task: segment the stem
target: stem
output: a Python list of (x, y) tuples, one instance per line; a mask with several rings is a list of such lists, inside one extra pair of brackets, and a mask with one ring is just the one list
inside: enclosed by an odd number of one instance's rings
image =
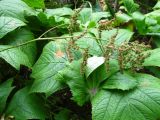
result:
[(65, 25), (66, 24), (60, 24), (62, 25), (58, 25), (56, 26), (51, 28), (38, 37), (38, 38), (42, 38), (44, 35), (53, 30), (57, 28)]
[[(78, 36), (67, 36), (65, 37), (54, 37), (40, 38), (34, 39), (20, 44), (13, 46), (0, 50), (0, 52), (1, 52), (11, 49), (18, 47), (23, 46), (36, 41), (43, 41), (47, 40), (54, 41), (57, 39), (63, 39), (75, 37), (80, 37)], [(89, 38), (96, 39), (98, 38), (92, 37), (85, 37), (83, 38)]]

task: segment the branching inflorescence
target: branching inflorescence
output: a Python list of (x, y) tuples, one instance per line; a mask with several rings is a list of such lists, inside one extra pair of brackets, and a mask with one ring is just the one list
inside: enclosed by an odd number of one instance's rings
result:
[(70, 19), (70, 24), (68, 28), (70, 36), (72, 36), (70, 39), (70, 40), (68, 44), (67, 51), (67, 55), (70, 63), (71, 62), (74, 60), (74, 57), (72, 53), (72, 49), (76, 49), (75, 48), (77, 49), (77, 47), (75, 43), (76, 41), (77, 40), (84, 36), (87, 32), (87, 30), (86, 30), (81, 34), (77, 37), (74, 38), (73, 33), (79, 30), (79, 23), (77, 23), (78, 17), (79, 14), (82, 9), (83, 9), (84, 5), (83, 5), (78, 9), (76, 9)]

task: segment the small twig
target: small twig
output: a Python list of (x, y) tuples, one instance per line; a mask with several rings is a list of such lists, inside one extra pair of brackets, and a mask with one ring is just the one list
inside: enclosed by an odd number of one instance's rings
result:
[(38, 38), (42, 38), (44, 35), (53, 30), (57, 28), (65, 25), (66, 24), (60, 24), (62, 25), (58, 25), (56, 26), (51, 28), (38, 37)]

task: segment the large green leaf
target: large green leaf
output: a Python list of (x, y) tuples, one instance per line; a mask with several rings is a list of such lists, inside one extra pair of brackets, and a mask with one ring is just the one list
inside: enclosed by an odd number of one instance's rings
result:
[(13, 89), (14, 87), (11, 86), (13, 81), (13, 80), (10, 79), (10, 80), (5, 81), (4, 83), (0, 84), (0, 116), (5, 107), (7, 99), (10, 93)]
[(59, 70), (62, 70), (65, 66), (65, 65), (68, 60), (66, 57), (65, 50), (63, 47), (63, 45), (61, 45), (55, 42), (50, 42), (44, 47), (43, 52), (40, 57), (36, 63), (33, 67), (33, 72), (32, 77), (36, 79), (35, 80), (31, 89), (31, 92), (40, 92), (49, 93), (54, 92), (60, 88), (61, 88), (61, 86), (60, 82), (56, 80), (55, 76)]
[(160, 55), (160, 48), (159, 48), (152, 50), (148, 51), (146, 51), (150, 53), (150, 56), (147, 58), (145, 60), (143, 64), (145, 66), (156, 66), (160, 67), (160, 59), (159, 61)]
[[(96, 95), (92, 102), (92, 119), (95, 120), (155, 120), (159, 118), (160, 117), (160, 85), (159, 83), (160, 81), (155, 81), (155, 78), (151, 76), (147, 75), (147, 77), (145, 74), (145, 78), (142, 74), (140, 75), (138, 75), (139, 85), (139, 87), (131, 91), (110, 91), (103, 90)], [(159, 86), (159, 87), (155, 87), (155, 84), (152, 84), (152, 81), (156, 82), (157, 86)]]
[(137, 85), (136, 77), (135, 79), (132, 75), (132, 73), (126, 72), (123, 73), (123, 74), (119, 72), (113, 75), (108, 79), (107, 80), (104, 84), (103, 87), (105, 89), (116, 89), (125, 90), (129, 90), (135, 88)]
[(28, 15), (33, 15), (35, 14), (34, 11), (21, 0), (1, 0), (0, 3), (0, 16), (4, 16), (13, 17), (19, 19), (23, 21), (25, 21), (24, 17), (25, 13), (30, 14)]
[(41, 119), (41, 120), (45, 119), (46, 115), (46, 111), (44, 106), (44, 102), (41, 97), (36, 96), (38, 95), (33, 94), (29, 94), (29, 88), (24, 88), (20, 90), (13, 96), (13, 97), (11, 101), (8, 106), (7, 110), (6, 111), (6, 115), (10, 116), (14, 116), (16, 120), (20, 120), (24, 119), (22, 120), (35, 119)]
[(19, 70), (21, 64), (25, 65), (29, 67), (31, 67), (31, 64), (27, 56), (27, 55), (17, 48), (8, 49), (7, 51), (7, 48), (11, 48), (13, 46), (5, 45), (0, 45), (0, 51), (5, 49), (5, 51), (0, 52), (0, 58), (4, 59), (4, 60), (18, 70)]
[(2, 17), (4, 16), (0, 17), (0, 38), (4, 37), (6, 34), (14, 30), (18, 27), (26, 25), (25, 23), (18, 19), (10, 17)]
[[(33, 34), (30, 30), (23, 28), (19, 29), (16, 29), (18, 30), (12, 32), (9, 34), (8, 35), (5, 39), (5, 41), (4, 39), (5, 44), (10, 45), (17, 45), (22, 44), (28, 42), (29, 42), (29, 41), (34, 39), (34, 35)], [(26, 45), (20, 46), (19, 49), (27, 55), (29, 60), (30, 60), (30, 64), (31, 62), (33, 66), (34, 63), (36, 58), (37, 49), (36, 48), (36, 44), (37, 43), (33, 42), (31, 43), (30, 43)]]
[(22, 0), (31, 7), (40, 9), (41, 8), (45, 8), (44, 0)]

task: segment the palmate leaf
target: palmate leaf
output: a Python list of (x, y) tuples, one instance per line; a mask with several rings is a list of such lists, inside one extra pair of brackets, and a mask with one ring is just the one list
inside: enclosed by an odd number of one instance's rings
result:
[(155, 66), (160, 67), (160, 59), (159, 61), (160, 55), (160, 48), (156, 48), (158, 49), (155, 49), (147, 51), (148, 52), (150, 53), (150, 56), (146, 58), (143, 64), (143, 66)]
[[(31, 67), (31, 64), (26, 54), (17, 48), (14, 48), (10, 49), (3, 51), (0, 52), (0, 58), (4, 59), (5, 61), (11, 65), (16, 69), (19, 70), (21, 64), (26, 66)], [(0, 45), (0, 50), (3, 50), (11, 47), (13, 46), (5, 45)]]
[(107, 80), (104, 84), (103, 87), (105, 89), (117, 89), (124, 90), (128, 90), (132, 89), (137, 86), (137, 82), (136, 78), (133, 77), (132, 74), (133, 73), (125, 72), (123, 74), (119, 72), (113, 75), (109, 78)]
[(14, 116), (16, 120), (20, 120), (24, 119), (22, 120), (35, 119), (41, 119), (41, 120), (45, 119), (46, 115), (46, 111), (44, 106), (44, 102), (41, 97), (38, 96), (34, 94), (29, 94), (29, 88), (24, 88), (20, 90), (13, 96), (13, 97), (10, 103), (9, 104), (7, 109), (5, 113), (7, 117), (8, 116)]
[[(17, 29), (9, 34), (3, 40), (6, 45), (18, 45), (29, 41), (34, 39), (34, 37), (33, 33), (29, 30), (25, 28), (20, 28), (22, 29)], [(36, 57), (37, 50), (36, 48), (36, 44), (37, 43), (34, 42), (30, 43), (26, 45), (20, 46), (19, 49), (27, 55), (29, 60), (32, 65), (34, 64)]]
[(18, 27), (25, 26), (26, 24), (22, 21), (18, 19), (10, 17), (5, 17), (1, 16), (0, 19), (0, 39), (6, 35), (8, 33), (14, 30)]
[(14, 87), (11, 86), (13, 81), (14, 80), (10, 79), (4, 82), (5, 83), (0, 84), (0, 115), (1, 115), (3, 110), (4, 110), (6, 103), (8, 97), (10, 93), (13, 89)]
[(159, 118), (160, 116), (160, 80), (150, 75), (143, 74), (139, 74), (134, 76), (136, 77), (136, 78), (139, 82), (139, 87), (133, 90), (124, 92), (120, 91), (104, 90), (103, 90), (96, 95), (92, 102), (92, 119), (95, 120), (155, 120)]
[(32, 77), (35, 78), (34, 82), (31, 89), (31, 92), (43, 92), (49, 94), (54, 92), (60, 88), (61, 88), (61, 85), (59, 81), (57, 81), (55, 76), (58, 72), (58, 71), (62, 70), (65, 66), (67, 61), (68, 61), (65, 51), (65, 49), (61, 43), (61, 45), (55, 42), (49, 42), (44, 48), (42, 53), (40, 57), (36, 63), (33, 67), (33, 72)]

